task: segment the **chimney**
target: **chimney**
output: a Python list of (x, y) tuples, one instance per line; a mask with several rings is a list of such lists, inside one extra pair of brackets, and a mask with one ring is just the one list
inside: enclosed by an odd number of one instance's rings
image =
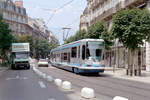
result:
[(15, 5), (23, 8), (23, 0), (16, 0), (15, 3)]

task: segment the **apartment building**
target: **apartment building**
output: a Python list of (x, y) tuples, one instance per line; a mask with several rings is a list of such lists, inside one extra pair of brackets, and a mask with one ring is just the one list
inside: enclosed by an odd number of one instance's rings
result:
[(28, 21), (27, 28), (28, 33), (32, 34), (33, 36), (34, 34), (34, 38), (37, 39), (40, 37), (44, 38), (45, 39), (50, 42), (52, 42), (59, 43), (57, 38), (55, 36), (48, 28), (43, 20), (44, 19), (38, 19), (40, 18), (35, 19), (28, 17)]
[(86, 8), (83, 13), (80, 17), (80, 30), (87, 30), (89, 26), (89, 22), (88, 18), (89, 20), (88, 12), (88, 8)]
[(9, 24), (9, 28), (12, 30), (12, 34), (26, 34), (26, 30), (25, 29), (27, 22), (27, 15), (26, 10), (23, 6), (23, 1), (16, 1), (15, 3), (11, 0), (0, 0), (0, 12), (3, 16), (4, 21)]
[[(0, 0), (0, 14), (4, 15), (3, 16), (4, 21), (9, 24), (9, 28), (13, 31), (10, 33), (20, 35), (24, 35), (28, 34), (33, 35), (35, 39), (38, 39), (40, 37), (44, 38), (49, 41), (49, 38), (56, 38), (51, 36), (52, 35), (49, 35), (53, 33), (47, 29), (49, 28), (47, 28), (45, 22), (41, 19), (33, 19), (29, 17), (28, 16), (26, 12), (26, 10), (23, 6), (23, 0), (15, 0), (13, 3), (13, 0)], [(55, 41), (58, 39), (52, 39), (50, 40), (55, 40)]]
[[(112, 23), (112, 18), (114, 14), (115, 14), (123, 8), (130, 8), (134, 7), (143, 8), (148, 7), (146, 8), (150, 9), (150, 0), (87, 0), (87, 5), (86, 9), (87, 11), (81, 15), (80, 22), (80, 29), (88, 29), (88, 27), (97, 22), (101, 20), (103, 20), (107, 23), (108, 29), (109, 30), (110, 30), (113, 24)], [(121, 44), (116, 41), (114, 46), (112, 46), (112, 50), (111, 51), (107, 51), (106, 56), (106, 62), (105, 66), (110, 67), (118, 67), (125, 68), (128, 61), (128, 57), (127, 53), (128, 51), (124, 48), (122, 44)], [(137, 66), (141, 64), (143, 67), (143, 69), (149, 68), (148, 69), (150, 72), (150, 47), (149, 43), (146, 43), (140, 50), (139, 48), (138, 57), (137, 55), (138, 62)], [(85, 24), (82, 23), (87, 23), (87, 25)], [(142, 59), (139, 58), (142, 57)]]
[(58, 38), (55, 36), (53, 32), (49, 31), (49, 42), (56, 42), (54, 43), (59, 44)]

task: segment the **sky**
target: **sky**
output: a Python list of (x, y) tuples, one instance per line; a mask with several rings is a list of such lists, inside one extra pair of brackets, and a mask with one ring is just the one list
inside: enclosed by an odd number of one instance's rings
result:
[[(86, 0), (23, 0), (24, 2), (24, 7), (26, 8), (28, 16), (34, 18), (42, 18), (46, 23), (46, 24), (48, 27), (55, 35), (59, 40), (62, 45), (63, 41), (63, 38), (62, 40), (63, 35), (63, 31), (62, 29), (63, 27), (67, 27), (71, 28), (70, 32), (69, 33), (70, 36), (74, 34), (79, 29), (80, 17), (81, 13), (82, 15), (84, 8), (85, 10), (86, 4)], [(54, 11), (70, 1), (73, 1), (61, 9), (57, 10), (57, 11), (54, 15)], [(54, 16), (51, 18), (52, 14)]]

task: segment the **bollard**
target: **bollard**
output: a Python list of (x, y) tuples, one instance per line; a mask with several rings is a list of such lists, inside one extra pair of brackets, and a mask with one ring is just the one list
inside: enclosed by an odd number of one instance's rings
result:
[(94, 89), (89, 88), (85, 87), (81, 90), (81, 96), (87, 99), (91, 99), (95, 97), (95, 94)]
[(46, 74), (44, 72), (42, 75), (42, 78), (46, 79), (44, 78), (46, 78)]
[(71, 90), (71, 82), (65, 81), (62, 83), (62, 88), (66, 90)]
[(62, 80), (60, 79), (55, 79), (54, 83), (58, 86), (61, 87), (62, 83)]
[(46, 77), (47, 81), (52, 82), (53, 80), (54, 79), (50, 76), (48, 76)]
[(117, 96), (116, 96), (112, 99), (115, 100), (128, 100), (128, 99), (123, 97)]

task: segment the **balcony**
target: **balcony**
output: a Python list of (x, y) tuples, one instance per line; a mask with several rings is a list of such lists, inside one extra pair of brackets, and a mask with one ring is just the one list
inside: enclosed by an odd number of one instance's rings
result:
[(116, 10), (114, 7), (109, 9), (108, 10), (103, 12), (103, 14), (99, 15), (95, 20), (96, 22), (100, 20), (105, 20), (106, 21), (112, 18), (113, 14), (117, 11)]
[(95, 2), (91, 4), (91, 9), (95, 9), (96, 8), (101, 4), (105, 2), (105, 0), (95, 0)]
[(147, 1), (148, 0), (125, 0), (125, 3), (124, 3), (126, 7), (130, 7), (137, 6)]

